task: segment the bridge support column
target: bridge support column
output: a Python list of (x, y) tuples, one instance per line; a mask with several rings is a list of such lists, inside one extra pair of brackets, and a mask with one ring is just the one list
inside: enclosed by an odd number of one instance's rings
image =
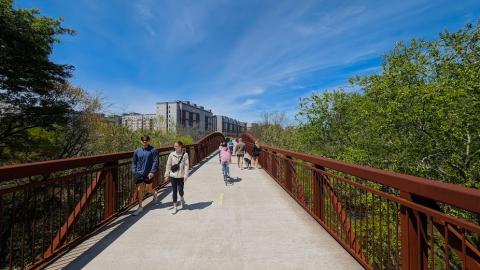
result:
[[(415, 211), (404, 206), (401, 206), (400, 213), (401, 211), (401, 247), (402, 269), (419, 270), (428, 269), (428, 246), (425, 233), (427, 232), (427, 222), (425, 216)], [(402, 191), (400, 193), (400, 197), (408, 200), (413, 201), (412, 194)]]
[(107, 163), (105, 167), (109, 167), (105, 175), (104, 202), (105, 205), (104, 210), (104, 219), (105, 219), (111, 216), (116, 212), (117, 198), (117, 194), (118, 172), (118, 161), (115, 162)]

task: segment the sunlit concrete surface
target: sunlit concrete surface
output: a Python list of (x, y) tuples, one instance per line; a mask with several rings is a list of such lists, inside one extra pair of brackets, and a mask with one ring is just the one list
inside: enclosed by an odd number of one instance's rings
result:
[(169, 187), (161, 191), (161, 205), (154, 205), (151, 199), (140, 216), (130, 216), (131, 212), (113, 221), (102, 232), (83, 243), (50, 265), (48, 269), (190, 269), (363, 269), (350, 255), (272, 179), (262, 170), (239, 170), (236, 163), (231, 165), (231, 175), (234, 179), (229, 185), (225, 185), (218, 160), (216, 156), (197, 168), (185, 185), (185, 198), (189, 207), (179, 210), (174, 216), (171, 212), (171, 192)]

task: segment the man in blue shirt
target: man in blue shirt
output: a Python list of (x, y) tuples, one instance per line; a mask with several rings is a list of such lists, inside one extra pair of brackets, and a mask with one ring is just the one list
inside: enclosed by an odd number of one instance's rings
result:
[(137, 215), (143, 211), (142, 202), (144, 195), (145, 186), (147, 188), (147, 192), (153, 195), (155, 203), (157, 203), (158, 195), (156, 191), (152, 189), (152, 184), (155, 174), (158, 170), (158, 154), (155, 148), (150, 145), (150, 137), (147, 135), (143, 135), (141, 138), (141, 142), (142, 146), (135, 150), (132, 161), (132, 172), (136, 185), (136, 193), (139, 205), (137, 209), (132, 215)]

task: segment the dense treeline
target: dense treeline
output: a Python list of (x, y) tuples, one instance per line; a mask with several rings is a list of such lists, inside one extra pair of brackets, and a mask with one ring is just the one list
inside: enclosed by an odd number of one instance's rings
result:
[(409, 43), (400, 42), (384, 56), (381, 73), (369, 76), (355, 77), (350, 80), (352, 89), (340, 89), (315, 94), (301, 100), (297, 116), (298, 126), (283, 128), (281, 121), (271, 121), (272, 117), (277, 120), (282, 118), (280, 113), (267, 114), (266, 120), (255, 132), (264, 142), (308, 152), (346, 161), (464, 185), (480, 189), (480, 24), (469, 24), (455, 32), (442, 32), (437, 40), (412, 39)]

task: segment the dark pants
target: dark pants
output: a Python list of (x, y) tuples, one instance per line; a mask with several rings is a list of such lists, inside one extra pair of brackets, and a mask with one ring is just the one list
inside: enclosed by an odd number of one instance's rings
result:
[(176, 178), (170, 177), (171, 184), (172, 186), (173, 202), (176, 203), (177, 201), (177, 190), (178, 188), (178, 192), (182, 198), (184, 194), (184, 183), (183, 178)]

